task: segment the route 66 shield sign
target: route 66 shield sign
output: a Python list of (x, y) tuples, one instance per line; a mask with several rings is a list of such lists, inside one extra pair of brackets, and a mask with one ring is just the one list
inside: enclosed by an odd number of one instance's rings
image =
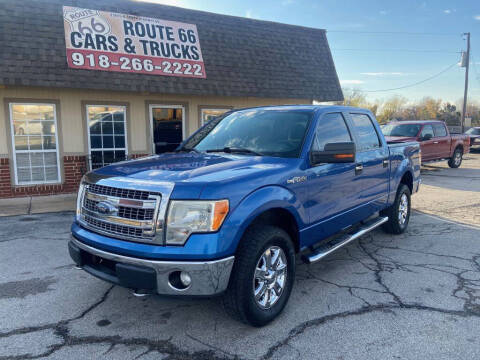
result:
[(72, 31), (78, 32), (84, 35), (87, 33), (94, 34), (108, 35), (111, 31), (111, 27), (107, 19), (104, 18), (99, 12), (95, 10), (75, 8), (68, 7), (64, 7), (64, 18), (70, 25)]

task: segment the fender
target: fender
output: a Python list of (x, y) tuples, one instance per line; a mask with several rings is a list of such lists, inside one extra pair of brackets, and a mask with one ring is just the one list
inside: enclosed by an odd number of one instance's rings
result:
[[(296, 220), (299, 230), (306, 226), (307, 218), (306, 212), (303, 205), (294, 193), (284, 187), (273, 185), (260, 188), (249, 194), (237, 205), (223, 225), (221, 230), (225, 237), (230, 237), (226, 234), (232, 234), (232, 238), (222, 244), (228, 248), (218, 250), (233, 254), (236, 250), (241, 239), (246, 229), (259, 215), (268, 210), (275, 208), (279, 208), (284, 209), (290, 212)], [(218, 247), (223, 247), (220, 243)]]
[(410, 173), (410, 174), (414, 180), (411, 161), (408, 157), (405, 157), (394, 171), (392, 171), (390, 183), (390, 190), (388, 198), (388, 205), (392, 205), (395, 200), (397, 190), (401, 180), (406, 173)]

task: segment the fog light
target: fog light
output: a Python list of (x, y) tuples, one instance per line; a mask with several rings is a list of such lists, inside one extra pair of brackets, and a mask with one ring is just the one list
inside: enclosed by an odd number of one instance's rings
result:
[(182, 283), (185, 287), (188, 287), (191, 283), (191, 276), (186, 272), (182, 271), (180, 274), (180, 279)]

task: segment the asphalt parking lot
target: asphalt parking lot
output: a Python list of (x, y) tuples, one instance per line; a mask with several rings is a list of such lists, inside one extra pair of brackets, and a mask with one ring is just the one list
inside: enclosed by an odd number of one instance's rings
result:
[(281, 317), (267, 327), (257, 329), (232, 321), (224, 312), (218, 299), (188, 300), (155, 296), (136, 298), (128, 290), (110, 285), (74, 268), (67, 252), (69, 229), (73, 214), (69, 212), (16, 216), (0, 218), (0, 359), (63, 359), (94, 358), (115, 359), (197, 359), (224, 358), (273, 359), (310, 358), (334, 359), (475, 359), (480, 353), (480, 208), (480, 153), (467, 155), (461, 169), (450, 169), (441, 163), (424, 167), (422, 191), (413, 198), (414, 212), (407, 232), (400, 236), (385, 235), (379, 229), (318, 263), (298, 266), (296, 284), (289, 303)]

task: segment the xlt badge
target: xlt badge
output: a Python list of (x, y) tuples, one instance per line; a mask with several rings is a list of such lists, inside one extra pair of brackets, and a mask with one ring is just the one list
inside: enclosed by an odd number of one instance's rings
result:
[(287, 180), (287, 184), (293, 184), (306, 181), (307, 179), (307, 177), (305, 176), (297, 176)]

